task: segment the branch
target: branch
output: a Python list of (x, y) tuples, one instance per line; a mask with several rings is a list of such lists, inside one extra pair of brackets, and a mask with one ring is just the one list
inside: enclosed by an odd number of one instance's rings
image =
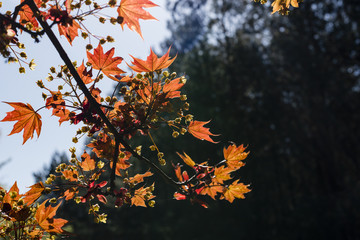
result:
[[(90, 103), (90, 107), (95, 110), (105, 124), (113, 135), (114, 135), (116, 143), (121, 143), (125, 148), (128, 151), (135, 157), (140, 160), (146, 163), (156, 170), (167, 182), (177, 187), (186, 184), (182, 182), (176, 182), (163, 171), (156, 165), (148, 159), (140, 155), (132, 149), (132, 148), (123, 138), (123, 137), (111, 123), (110, 121), (102, 110), (100, 104), (95, 100), (82, 80), (67, 54), (47, 22), (43, 20), (43, 18), (39, 12), (39, 10), (33, 0), (28, 0), (28, 4), (30, 8), (52, 43), (58, 52), (60, 56), (67, 66), (70, 72), (74, 78), (78, 85), (80, 89), (84, 94)], [(118, 151), (118, 147), (117, 147), (114, 154), (114, 163), (112, 172), (116, 166)], [(116, 177), (114, 175), (111, 179)]]

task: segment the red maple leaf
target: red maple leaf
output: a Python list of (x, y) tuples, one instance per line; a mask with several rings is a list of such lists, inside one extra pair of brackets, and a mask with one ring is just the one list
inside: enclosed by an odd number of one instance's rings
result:
[(132, 64), (135, 66), (129, 66), (131, 69), (137, 72), (152, 72), (158, 70), (164, 69), (171, 65), (175, 59), (177, 57), (171, 58), (169, 57), (169, 53), (171, 48), (169, 48), (166, 54), (159, 58), (158, 57), (152, 50), (150, 47), (150, 54), (147, 58), (146, 61), (134, 57), (130, 55), (133, 59), (133, 60)]
[(78, 30), (82, 28), (80, 26), (74, 19), (70, 19), (72, 20), (68, 22), (70, 23), (60, 24), (58, 24), (58, 28), (59, 32), (60, 35), (64, 35), (70, 44), (72, 45), (72, 41), (78, 36)]
[(206, 128), (203, 126), (211, 121), (204, 122), (202, 121), (191, 121), (188, 127), (188, 132), (194, 136), (195, 137), (201, 140), (205, 140), (213, 143), (217, 143), (219, 142), (215, 142), (209, 137), (212, 136), (219, 136), (216, 134), (212, 134), (209, 130), (209, 128)]
[(92, 65), (94, 69), (100, 70), (107, 76), (112, 79), (116, 81), (118, 81), (118, 79), (110, 75), (117, 75), (125, 72), (116, 66), (121, 63), (123, 59), (122, 57), (113, 57), (114, 53), (114, 48), (112, 48), (104, 54), (103, 49), (100, 43), (99, 43), (98, 47), (94, 50), (94, 55), (87, 51), (87, 56), (88, 60)]
[(130, 30), (136, 31), (143, 39), (139, 23), (139, 19), (147, 20), (151, 20), (152, 19), (157, 20), (157, 19), (153, 17), (150, 13), (143, 9), (144, 8), (156, 7), (157, 5), (152, 2), (148, 0), (122, 0), (117, 10), (119, 16), (123, 18), (123, 20), (121, 24), (122, 30), (125, 24), (126, 24)]
[(5, 118), (0, 121), (18, 121), (14, 126), (10, 134), (18, 133), (24, 130), (23, 137), (23, 145), (29, 138), (33, 138), (34, 132), (35, 130), (39, 138), (42, 124), (41, 120), (41, 116), (34, 110), (30, 104), (26, 104), (19, 102), (5, 102), (14, 108), (14, 111), (8, 112)]

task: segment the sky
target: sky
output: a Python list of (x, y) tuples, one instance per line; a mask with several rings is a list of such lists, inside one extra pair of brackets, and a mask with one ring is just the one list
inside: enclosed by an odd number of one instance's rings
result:
[[(50, 163), (52, 155), (56, 152), (64, 152), (70, 157), (68, 149), (76, 146), (78, 154), (82, 151), (85, 138), (81, 139), (76, 145), (71, 141), (79, 127), (65, 123), (59, 126), (58, 117), (51, 117), (51, 111), (44, 109), (39, 112), (42, 118), (42, 127), (40, 137), (35, 136), (23, 145), (23, 132), (9, 136), (15, 122), (0, 122), (0, 164), (5, 161), (11, 160), (0, 168), (0, 185), (8, 189), (16, 180), (21, 192), (25, 192), (34, 182), (33, 173), (40, 171)], [(36, 110), (45, 104), (41, 95), (43, 91), (36, 85), (36, 81), (41, 79), (45, 84), (55, 90), (60, 81), (48, 83), (46, 79), (50, 66), (57, 67), (64, 64), (48, 39), (44, 36), (38, 44), (26, 34), (18, 36), (21, 42), (25, 44), (28, 60), (35, 59), (36, 69), (32, 71), (26, 67), (26, 75), (18, 72), (19, 65), (15, 63), (9, 64), (0, 59), (0, 120), (6, 117), (6, 113), (14, 109), (3, 102), (17, 102), (30, 103)], [(165, 54), (160, 49), (160, 42), (170, 35), (166, 27), (166, 22), (169, 16), (165, 6), (165, 0), (152, 0), (160, 6), (146, 9), (159, 21), (154, 20), (140, 21), (143, 39), (136, 33), (125, 27), (123, 32), (120, 25), (102, 24), (95, 20), (86, 20), (85, 25), (98, 35), (105, 36), (110, 35), (115, 38), (115, 44), (104, 44), (104, 52), (115, 46), (115, 56), (123, 57), (124, 61), (118, 66), (122, 69), (129, 72), (125, 62), (130, 63), (131, 59), (130, 55), (143, 59), (149, 55), (150, 47), (159, 55)], [(75, 38), (72, 48), (62, 35), (60, 39), (62, 44), (66, 49), (71, 60), (80, 63), (86, 56), (85, 45), (81, 38)], [(105, 78), (98, 85), (105, 96), (111, 92), (114, 86), (114, 81)], [(14, 6), (14, 1), (5, 1), (0, 11), (2, 13)], [(95, 48), (98, 42), (92, 42)], [(116, 8), (112, 14), (116, 15)]]

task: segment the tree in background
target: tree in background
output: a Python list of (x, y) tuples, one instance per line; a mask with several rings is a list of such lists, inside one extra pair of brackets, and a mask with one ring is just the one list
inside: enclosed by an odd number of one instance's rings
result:
[[(301, 7), (286, 18), (266, 15), (261, 7), (253, 7), (250, 2), (246, 8), (242, 1), (204, 1), (202, 5), (194, 8), (185, 1), (170, 1), (169, 6), (174, 12), (175, 19), (187, 19), (187, 15), (181, 13), (198, 14), (203, 24), (202, 35), (196, 36), (196, 42), (189, 47), (185, 40), (193, 31), (177, 33), (176, 29), (185, 29), (180, 21), (171, 21), (176, 48), (188, 50), (178, 56), (173, 67), (189, 76), (189, 88), (186, 93), (194, 97), (188, 102), (200, 117), (210, 114), (214, 123), (214, 129), (235, 140), (242, 139), (251, 146), (253, 159), (247, 163), (248, 172), (243, 176), (250, 179), (254, 187), (248, 202), (241, 205), (232, 206), (231, 211), (220, 205), (216, 211), (224, 225), (231, 226), (234, 218), (237, 224), (244, 227), (240, 233), (231, 230), (224, 232), (213, 230), (210, 237), (244, 237), (256, 239), (355, 239), (359, 236), (360, 210), (357, 203), (360, 197), (359, 184), (359, 119), (359, 45), (359, 28), (360, 4), (355, 1), (305, 1)], [(193, 156), (198, 156), (195, 149), (187, 151)], [(205, 151), (210, 155), (217, 151), (210, 148)], [(246, 15), (246, 21), (235, 16)], [(179, 6), (190, 10), (178, 11)], [(216, 218), (211, 220), (218, 225)], [(245, 219), (238, 219), (240, 215)]]

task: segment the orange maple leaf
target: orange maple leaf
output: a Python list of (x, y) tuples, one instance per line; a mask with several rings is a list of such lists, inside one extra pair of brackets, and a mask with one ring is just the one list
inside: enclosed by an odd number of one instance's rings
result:
[(77, 171), (78, 170), (65, 170), (63, 171), (62, 172), (62, 173), (65, 178), (66, 179), (70, 181), (78, 181), (78, 177), (79, 175)]
[(170, 59), (169, 54), (171, 47), (170, 47), (167, 52), (166, 54), (159, 58), (158, 57), (152, 50), (150, 47), (150, 55), (147, 57), (146, 61), (134, 57), (130, 55), (133, 59), (133, 60), (132, 64), (135, 66), (129, 66), (131, 69), (137, 72), (155, 72), (153, 71), (164, 69), (171, 65), (176, 58), (177, 57), (171, 58)]
[(65, 200), (69, 200), (73, 198), (74, 198), (75, 195), (79, 192), (76, 187), (72, 187), (68, 189), (67, 189), (64, 193)]
[(245, 152), (243, 151), (247, 148), (242, 145), (236, 147), (235, 143), (231, 145), (227, 147), (229, 148), (224, 148), (223, 151), (224, 157), (228, 166), (228, 167), (237, 169), (245, 165), (245, 163), (241, 161), (243, 160), (247, 157), (250, 152)]
[[(19, 14), (20, 18), (19, 23), (25, 26), (29, 23), (33, 24), (32, 25), (31, 29), (28, 30), (37, 31), (35, 30), (39, 29), (39, 25), (32, 11), (28, 5), (26, 3), (21, 9), (19, 12)], [(36, 0), (34, 1), (38, 8), (39, 7), (40, 7), (42, 2), (41, 0)], [(24, 2), (24, 0), (20, 1), (23, 2)]]
[(80, 164), (80, 168), (81, 167), (83, 171), (91, 171), (95, 169), (95, 161), (91, 158), (89, 154), (84, 151), (84, 152), (81, 157), (82, 161)]
[(72, 41), (78, 36), (78, 30), (82, 28), (80, 26), (73, 18), (71, 22), (72, 23), (62, 24), (58, 24), (58, 28), (59, 32), (60, 35), (64, 35), (70, 44), (72, 45)]
[(152, 20), (150, 19), (158, 20), (152, 16), (149, 12), (142, 8), (146, 8), (155, 7), (159, 5), (153, 3), (152, 1), (146, 0), (122, 0), (117, 10), (119, 16), (123, 18), (123, 22), (121, 24), (122, 29), (124, 29), (124, 25), (126, 24), (130, 30), (136, 31), (143, 39), (139, 23), (139, 19), (148, 20)]
[(64, 231), (60, 228), (69, 221), (60, 218), (54, 219), (53, 217), (55, 216), (56, 212), (59, 207), (61, 203), (54, 207), (50, 206), (46, 207), (45, 206), (48, 200), (46, 200), (40, 205), (39, 206), (35, 214), (35, 218), (41, 228), (48, 232), (57, 233), (61, 233)]
[[(135, 190), (134, 195), (131, 199), (131, 205), (146, 207), (147, 207), (145, 203), (145, 199), (148, 200), (152, 199), (156, 196), (153, 196), (150, 190), (150, 188), (152, 187), (153, 189), (154, 185), (154, 182), (151, 186), (151, 187), (143, 187), (140, 188)], [(147, 197), (144, 196), (146, 195)]]
[(218, 136), (218, 134), (212, 134), (209, 130), (209, 128), (206, 128), (203, 126), (211, 121), (204, 122), (202, 121), (191, 121), (188, 127), (188, 132), (194, 136), (195, 137), (201, 140), (205, 140), (213, 143), (217, 143), (219, 142), (215, 142), (209, 137), (212, 136)]
[(165, 83), (163, 86), (163, 92), (166, 93), (167, 93), (166, 96), (168, 98), (175, 98), (180, 97), (180, 91), (177, 90), (181, 89), (184, 85), (185, 84), (181, 82), (180, 79), (181, 78), (177, 78), (173, 80), (172, 79), (169, 83)]
[(114, 48), (112, 48), (104, 54), (103, 49), (100, 43), (99, 43), (98, 47), (94, 49), (94, 55), (87, 51), (87, 56), (89, 63), (91, 63), (94, 69), (100, 70), (108, 77), (116, 81), (118, 81), (118, 79), (110, 75), (117, 75), (122, 73), (126, 73), (124, 71), (117, 67), (117, 65), (121, 63), (123, 59), (122, 57), (113, 57), (114, 53)]
[(218, 184), (223, 184), (224, 181), (231, 179), (230, 173), (234, 171), (234, 169), (228, 168), (224, 166), (220, 166), (222, 167), (215, 167), (214, 174), (213, 182), (220, 183)]
[(182, 159), (188, 166), (193, 167), (196, 165), (194, 161), (184, 152), (184, 155), (181, 155), (181, 154), (177, 152), (178, 156), (180, 156)]
[(231, 203), (233, 202), (235, 198), (245, 199), (243, 198), (245, 198), (244, 194), (251, 191), (251, 190), (247, 188), (249, 186), (242, 183), (238, 183), (239, 180), (235, 180), (231, 185), (226, 188), (221, 199), (225, 199)]
[(83, 61), (81, 65), (77, 68), (77, 71), (80, 77), (86, 85), (87, 84), (88, 84), (94, 81), (95, 80), (91, 78), (92, 76), (92, 67), (91, 69), (87, 71)]
[(35, 130), (38, 136), (39, 137), (41, 130), (42, 123), (40, 119), (41, 119), (41, 116), (37, 113), (34, 110), (30, 104), (26, 104), (19, 102), (5, 102), (14, 108), (14, 110), (10, 112), (7, 112), (7, 114), (5, 118), (0, 121), (18, 121), (14, 126), (10, 134), (8, 135), (11, 135), (15, 133), (18, 133), (24, 130), (23, 137), (23, 145), (30, 137), (32, 140), (33, 136)]
[[(5, 195), (3, 198), (2, 202), (5, 203), (6, 203), (12, 204), (13, 200), (15, 202), (19, 200), (19, 199), (23, 196), (19, 194), (19, 189), (17, 185), (17, 184), (16, 180), (13, 185)], [(13, 199), (10, 195), (11, 192), (15, 192), (16, 193), (16, 197), (13, 197)]]
[(137, 184), (142, 182), (144, 181), (144, 177), (148, 177), (153, 175), (154, 174), (149, 171), (145, 172), (147, 173), (141, 174), (137, 174), (133, 177), (130, 177), (128, 182), (131, 183)]
[(28, 191), (23, 195), (25, 196), (24, 199), (25, 204), (30, 205), (34, 202), (41, 196), (43, 191), (45, 188), (42, 182), (39, 182), (31, 186), (29, 191)]
[(201, 195), (208, 195), (213, 199), (215, 200), (215, 198), (218, 193), (222, 193), (224, 188), (222, 185), (212, 183), (212, 184), (205, 186), (204, 186), (200, 192)]

